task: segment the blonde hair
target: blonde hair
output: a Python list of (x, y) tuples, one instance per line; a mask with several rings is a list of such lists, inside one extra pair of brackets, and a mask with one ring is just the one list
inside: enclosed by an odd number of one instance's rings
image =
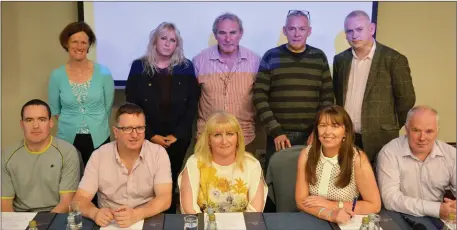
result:
[(170, 63), (168, 67), (168, 71), (172, 74), (172, 68), (178, 65), (183, 64), (187, 66), (188, 64), (184, 55), (183, 46), (183, 40), (177, 28), (173, 23), (163, 22), (155, 29), (151, 31), (150, 36), (149, 42), (146, 53), (143, 58), (144, 72), (153, 76), (158, 71), (157, 62), (157, 55), (158, 55), (156, 47), (160, 34), (165, 30), (171, 31), (175, 32), (177, 41), (176, 48), (173, 54), (170, 59)]
[(194, 152), (197, 158), (203, 161), (205, 164), (210, 165), (213, 159), (213, 156), (209, 145), (210, 139), (210, 135), (214, 134), (218, 130), (228, 130), (236, 133), (237, 134), (236, 159), (235, 157), (236, 166), (240, 168), (243, 172), (243, 163), (245, 155), (245, 149), (243, 133), (239, 123), (236, 118), (232, 115), (228, 113), (222, 112), (217, 112), (210, 117), (205, 124), (204, 129), (197, 141)]

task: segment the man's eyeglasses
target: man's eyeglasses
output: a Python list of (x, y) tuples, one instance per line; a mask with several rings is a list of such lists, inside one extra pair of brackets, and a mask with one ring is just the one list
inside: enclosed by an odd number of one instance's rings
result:
[(287, 17), (292, 16), (303, 16), (307, 17), (308, 20), (311, 21), (310, 16), (310, 15), (309, 11), (297, 10), (289, 10)]
[(146, 126), (139, 126), (137, 127), (115, 127), (118, 129), (123, 130), (121, 131), (125, 134), (129, 134), (133, 132), (133, 130), (136, 130), (137, 133), (140, 134), (144, 133), (146, 129)]

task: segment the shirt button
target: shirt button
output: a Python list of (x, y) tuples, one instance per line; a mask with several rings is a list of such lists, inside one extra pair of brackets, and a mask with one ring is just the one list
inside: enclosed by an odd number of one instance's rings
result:
[(153, 84), (149, 83), (148, 85), (151, 86)]
[(147, 101), (147, 99), (144, 100)]

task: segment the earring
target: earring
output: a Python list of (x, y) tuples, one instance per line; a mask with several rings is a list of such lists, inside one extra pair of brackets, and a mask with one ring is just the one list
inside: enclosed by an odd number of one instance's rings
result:
[(345, 142), (346, 138), (347, 137), (343, 137), (342, 140), (342, 142)]

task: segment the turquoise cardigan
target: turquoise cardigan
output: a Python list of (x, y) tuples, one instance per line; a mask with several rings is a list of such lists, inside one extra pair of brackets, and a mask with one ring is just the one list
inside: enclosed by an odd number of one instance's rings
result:
[[(73, 93), (66, 71), (65, 65), (62, 66), (52, 71), (50, 78), (48, 92), (48, 100), (51, 110), (52, 115), (59, 115), (58, 122), (58, 128), (57, 137), (65, 140), (70, 143), (74, 143), (77, 129), (84, 117), (88, 125), (92, 138), (94, 148), (99, 147), (110, 135), (109, 122), (108, 120), (110, 116), (114, 98), (114, 82), (111, 74), (108, 68), (95, 62), (91, 85), (90, 84), (87, 101), (84, 108), (80, 108)], [(85, 115), (80, 111), (84, 109), (86, 110)]]

